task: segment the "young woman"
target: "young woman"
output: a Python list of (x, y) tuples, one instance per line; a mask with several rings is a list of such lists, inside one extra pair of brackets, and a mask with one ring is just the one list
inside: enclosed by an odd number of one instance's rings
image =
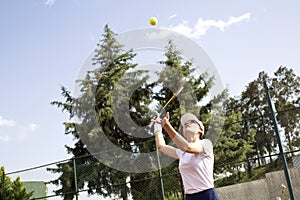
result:
[[(184, 114), (181, 118), (181, 123), (183, 127), (183, 137), (175, 130), (169, 122), (169, 113), (162, 119), (158, 118), (152, 122), (155, 122), (154, 131), (157, 147), (163, 153), (171, 157), (179, 160), (179, 170), (182, 178), (186, 200), (220, 200), (214, 188), (213, 171), (214, 160), (213, 145), (211, 141), (207, 139), (204, 139), (204, 127), (201, 121), (194, 115), (190, 113)], [(169, 136), (177, 146), (177, 148), (166, 144), (162, 132), (162, 126)]]

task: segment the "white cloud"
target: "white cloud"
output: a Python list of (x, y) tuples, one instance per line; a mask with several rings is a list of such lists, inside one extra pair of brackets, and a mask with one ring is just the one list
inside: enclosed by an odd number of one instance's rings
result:
[(176, 17), (178, 15), (174, 14), (168, 17), (169, 21), (170, 20)]
[(4, 119), (1, 115), (0, 118), (0, 127), (3, 126), (10, 126), (11, 127), (15, 126), (15, 124), (14, 120), (10, 120)]
[(36, 131), (36, 130), (38, 126), (39, 125), (37, 125), (33, 123), (32, 123), (28, 125), (28, 128), (30, 132), (32, 132)]
[(22, 126), (18, 127), (18, 132), (16, 136), (19, 140), (23, 140), (31, 136), (32, 136), (32, 135), (37, 129), (38, 127), (39, 126), (33, 123), (30, 124), (26, 125), (27, 126)]
[(206, 20), (202, 18), (199, 18), (197, 22), (194, 26), (193, 28), (189, 27), (187, 22), (183, 22), (183, 23), (173, 27), (169, 27), (169, 29), (176, 31), (189, 37), (198, 39), (202, 36), (206, 34), (208, 29), (213, 28), (211, 27), (217, 28), (222, 31), (234, 24), (249, 20), (251, 17), (251, 13), (246, 13), (242, 15), (237, 17), (230, 17), (227, 21), (219, 20), (214, 20), (210, 19)]
[(50, 6), (54, 4), (55, 0), (46, 0), (45, 5), (49, 5)]
[(27, 138), (32, 136), (36, 131), (38, 129), (38, 125), (34, 123), (32, 123), (25, 125), (21, 125), (17, 124), (14, 120), (8, 120), (0, 116), (0, 142), (8, 142), (16, 139), (19, 140), (23, 140)]
[(10, 140), (9, 136), (6, 135), (2, 136), (4, 135), (0, 135), (0, 142), (8, 142)]
[(175, 34), (170, 31), (167, 31), (163, 29), (159, 30), (161, 31), (156, 32), (146, 33), (146, 38), (152, 40), (160, 39), (164, 38), (168, 38), (169, 36)]

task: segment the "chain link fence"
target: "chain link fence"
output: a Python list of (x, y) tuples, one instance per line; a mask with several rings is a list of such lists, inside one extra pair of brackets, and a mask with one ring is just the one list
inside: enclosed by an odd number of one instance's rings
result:
[[(24, 182), (28, 190), (35, 190), (34, 196), (30, 199), (58, 200), (63, 199), (74, 199), (78, 200), (91, 199), (131, 199), (154, 200), (164, 199), (167, 200), (180, 200), (184, 199), (183, 189), (180, 176), (176, 168), (177, 162), (174, 163), (174, 167), (170, 173), (163, 168), (161, 175), (158, 171), (142, 174), (129, 174), (110, 169), (103, 169), (91, 154), (87, 156), (65, 160), (19, 171), (6, 173), (5, 176), (9, 176), (12, 178), (21, 177), (21, 181)], [(235, 169), (232, 174), (222, 175), (216, 176), (215, 184), (221, 200), (232, 199), (275, 199), (280, 196), (283, 199), (290, 199), (287, 188), (287, 184), (279, 154), (275, 154), (248, 160), (236, 161), (215, 166), (215, 168), (221, 168), (228, 164)], [(289, 168), (290, 176), (294, 191), (295, 199), (299, 199), (300, 195), (299, 191), (300, 185), (300, 160), (299, 151), (294, 151), (285, 153)], [(101, 180), (97, 180), (95, 173), (105, 173), (101, 177), (106, 179), (107, 185), (103, 184), (105, 181)], [(63, 168), (64, 173), (53, 173), (59, 165)], [(82, 164), (89, 162), (89, 165)]]
[[(221, 200), (253, 200), (300, 199), (300, 152), (298, 143), (299, 139), (299, 127), (292, 132), (284, 135), (284, 131), (280, 130), (281, 141), (283, 145), (284, 153), (278, 148), (279, 144), (274, 132), (267, 124), (273, 121), (267, 119), (265, 115), (251, 117), (245, 120), (229, 122), (225, 122), (223, 131), (214, 147), (215, 161), (214, 171), (215, 175), (215, 186)], [(178, 167), (178, 160), (165, 167), (142, 173), (132, 173), (120, 171), (109, 167), (97, 159), (101, 152), (96, 156), (85, 151), (85, 155), (13, 172), (2, 173), (0, 188), (0, 199), (8, 200), (4, 189), (6, 185), (6, 177), (16, 178), (20, 177), (28, 191), (35, 191), (31, 199), (58, 200), (83, 200), (87, 199), (96, 200), (180, 200), (184, 199), (183, 187)], [(282, 115), (289, 116), (295, 109), (277, 113)], [(152, 157), (154, 163), (160, 160)], [(293, 199), (291, 196), (290, 189), (292, 189)], [(159, 153), (159, 157), (163, 156)]]

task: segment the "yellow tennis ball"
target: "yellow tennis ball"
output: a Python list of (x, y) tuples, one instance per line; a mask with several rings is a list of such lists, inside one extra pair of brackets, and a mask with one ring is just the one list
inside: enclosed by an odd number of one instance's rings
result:
[(151, 17), (149, 21), (150, 25), (155, 26), (158, 22), (157, 18), (155, 17)]

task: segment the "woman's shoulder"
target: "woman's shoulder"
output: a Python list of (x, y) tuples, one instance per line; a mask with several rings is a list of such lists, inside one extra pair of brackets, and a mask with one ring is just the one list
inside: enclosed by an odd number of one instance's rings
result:
[(208, 154), (213, 152), (213, 145), (211, 141), (212, 140), (206, 139), (202, 139), (201, 141), (200, 139), (200, 144), (201, 144), (204, 150), (204, 152)]

